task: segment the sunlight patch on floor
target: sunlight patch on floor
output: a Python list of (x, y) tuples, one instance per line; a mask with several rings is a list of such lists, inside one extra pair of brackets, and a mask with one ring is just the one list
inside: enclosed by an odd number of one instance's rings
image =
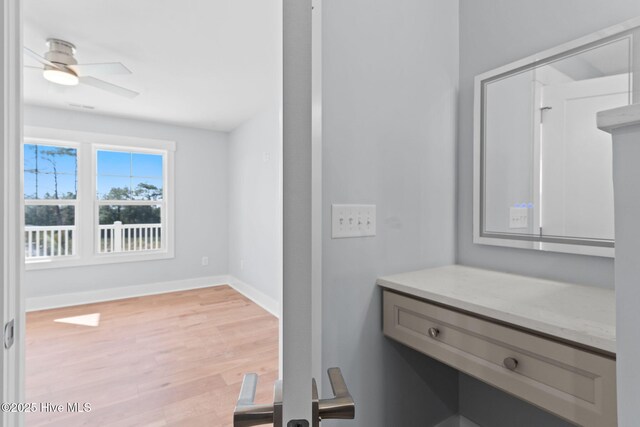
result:
[(72, 324), (78, 325), (95, 327), (99, 326), (100, 320), (100, 313), (92, 313), (92, 314), (63, 318), (59, 319), (55, 319), (54, 322)]

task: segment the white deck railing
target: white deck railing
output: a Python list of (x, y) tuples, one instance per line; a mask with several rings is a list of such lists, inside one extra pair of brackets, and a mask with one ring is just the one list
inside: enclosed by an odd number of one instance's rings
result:
[(136, 251), (157, 250), (162, 249), (162, 224), (134, 224), (124, 225), (118, 221), (111, 225), (100, 225), (98, 253), (125, 252)]
[(26, 259), (57, 257), (74, 255), (75, 251), (75, 245), (73, 244), (75, 231), (75, 226), (25, 226), (25, 255)]
[[(98, 233), (98, 253), (112, 253), (138, 251), (159, 250), (163, 248), (162, 233), (162, 224), (135, 224), (123, 225), (120, 221), (110, 225), (100, 225)], [(74, 240), (76, 232), (76, 226), (25, 226), (25, 258), (30, 259), (58, 257), (75, 255), (75, 247)]]

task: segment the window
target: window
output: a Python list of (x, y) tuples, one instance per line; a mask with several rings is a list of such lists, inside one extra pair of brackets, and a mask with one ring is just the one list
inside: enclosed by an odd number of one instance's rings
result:
[(163, 235), (162, 230), (164, 205), (163, 190), (164, 186), (163, 173), (163, 155), (151, 153), (97, 150), (97, 194), (98, 242), (97, 249), (99, 253), (109, 253), (135, 251), (151, 251), (163, 249)]
[(173, 256), (172, 204), (171, 194), (174, 142), (26, 127), (24, 150), (25, 256), (28, 269), (166, 258)]
[(73, 256), (76, 252), (76, 220), (78, 185), (78, 156), (77, 149), (69, 146), (60, 146), (37, 144), (24, 144), (24, 190), (25, 212), (25, 256), (26, 260)]

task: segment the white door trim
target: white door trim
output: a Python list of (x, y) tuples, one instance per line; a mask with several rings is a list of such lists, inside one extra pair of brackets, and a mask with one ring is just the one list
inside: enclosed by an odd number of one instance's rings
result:
[[(3, 285), (1, 310), (3, 325), (11, 319), (15, 319), (15, 338), (13, 346), (8, 350), (2, 348), (0, 360), (2, 367), (2, 402), (24, 402), (24, 311), (21, 281), (24, 269), (24, 251), (21, 233), (23, 220), (21, 167), (22, 159), (22, 33), (21, 7), (19, 0), (4, 0), (2, 9), (3, 31), (2, 73), (3, 77), (2, 100), (2, 154), (3, 159), (1, 185), (2, 218), (1, 237), (2, 277)], [(2, 412), (2, 426), (24, 426), (23, 414)]]
[(313, 250), (312, 239), (312, 83), (312, 5), (311, 0), (283, 0), (283, 256), (282, 353), (283, 401), (284, 427), (291, 419), (311, 421), (312, 339), (312, 254)]
[(322, 397), (322, 384), (323, 380), (322, 363), (322, 235), (323, 200), (322, 193), (322, 0), (312, 0), (313, 9), (312, 24), (312, 170), (312, 303), (312, 373), (317, 382), (318, 392)]

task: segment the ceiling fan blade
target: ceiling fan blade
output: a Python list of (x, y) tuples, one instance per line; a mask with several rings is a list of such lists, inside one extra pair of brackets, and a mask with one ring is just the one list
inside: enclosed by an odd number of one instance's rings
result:
[(139, 93), (107, 82), (93, 77), (88, 76), (80, 77), (80, 82), (96, 88), (100, 89), (122, 96), (129, 98), (133, 98), (138, 97)]
[(24, 68), (27, 68), (36, 70), (43, 71), (43, 67), (27, 65), (24, 65)]
[(131, 71), (125, 66), (122, 63), (116, 62), (112, 63), (81, 64), (69, 65), (68, 68), (74, 71), (77, 75), (81, 76), (113, 74), (131, 74)]
[(38, 54), (34, 51), (26, 47), (23, 47), (23, 52), (30, 57), (35, 60), (44, 65), (45, 65), (56, 68), (63, 68), (56, 64), (50, 61)]

